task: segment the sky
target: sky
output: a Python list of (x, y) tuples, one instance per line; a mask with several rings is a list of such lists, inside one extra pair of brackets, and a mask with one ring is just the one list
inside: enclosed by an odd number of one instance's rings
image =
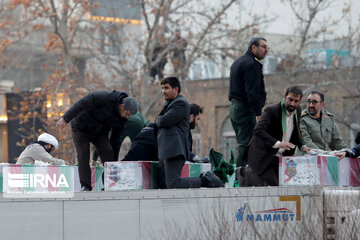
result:
[[(256, 0), (252, 1), (253, 7), (252, 6), (253, 11), (259, 14), (265, 14), (270, 17), (277, 17), (277, 19), (271, 22), (266, 28), (266, 32), (272, 33), (287, 34), (292, 34), (294, 31), (293, 27), (296, 23), (295, 18), (289, 5), (288, 1), (284, 0)], [(319, 21), (329, 16), (333, 19), (337, 19), (341, 16), (344, 3), (348, 2), (352, 5), (351, 10), (352, 24), (359, 24), (360, 8), (360, 0), (333, 0), (330, 7), (323, 11), (319, 17)], [(333, 29), (337, 35), (345, 34), (348, 28), (343, 26), (338, 28)]]

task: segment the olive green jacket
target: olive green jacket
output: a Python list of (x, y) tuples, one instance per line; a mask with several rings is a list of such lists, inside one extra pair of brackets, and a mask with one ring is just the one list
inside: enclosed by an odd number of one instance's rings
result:
[(338, 150), (343, 149), (347, 147), (339, 133), (338, 129), (335, 123), (334, 116), (330, 113), (322, 109), (321, 117), (321, 121), (316, 119), (307, 112), (307, 110), (304, 110), (301, 115), (300, 125), (300, 129), (306, 146), (315, 149), (319, 149), (328, 151), (329, 150)]

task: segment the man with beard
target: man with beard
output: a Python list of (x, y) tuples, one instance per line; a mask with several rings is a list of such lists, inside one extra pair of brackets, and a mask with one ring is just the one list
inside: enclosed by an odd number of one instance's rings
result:
[(181, 90), (181, 86), (179, 80), (175, 77), (167, 77), (161, 81), (162, 91), (165, 100), (160, 113), (155, 120), (154, 132), (157, 140), (159, 161), (158, 168), (158, 184), (160, 188), (164, 187), (169, 188), (188, 188), (211, 187), (225, 187), (221, 181), (215, 174), (210, 171), (207, 172), (198, 177), (193, 177), (181, 178), (181, 173), (186, 160), (189, 159), (190, 148), (189, 137), (189, 129), (190, 107), (186, 99), (180, 94)]
[[(158, 161), (157, 150), (157, 143), (154, 134), (154, 123), (150, 123), (145, 127), (141, 131), (132, 142), (131, 148), (125, 157), (122, 161), (138, 161), (142, 160), (149, 161)], [(194, 129), (198, 124), (200, 120), (200, 114), (202, 114), (203, 110), (199, 105), (192, 103), (194, 104), (190, 104), (190, 113), (189, 124), (190, 130)], [(196, 156), (192, 151), (192, 140), (191, 131), (189, 132), (190, 152), (190, 156), (189, 161), (193, 161), (194, 157)]]
[(31, 144), (22, 152), (17, 161), (16, 164), (25, 165), (34, 165), (36, 160), (41, 161), (47, 163), (51, 165), (65, 165), (66, 162), (63, 160), (55, 158), (50, 154), (52, 151), (58, 147), (58, 140), (53, 136), (47, 133), (42, 133), (38, 138), (36, 142)]
[(265, 110), (254, 130), (254, 134), (251, 140), (245, 155), (247, 162), (249, 166), (245, 167), (240, 167), (236, 169), (236, 176), (239, 182), (240, 186), (264, 186), (268, 185), (273, 186), (278, 186), (278, 180), (279, 156), (290, 156), (294, 154), (296, 145), (305, 152), (311, 150), (304, 145), (299, 128), (299, 123), (301, 110), (299, 104), (303, 94), (301, 88), (297, 86), (292, 86), (287, 89), (285, 93), (284, 98), (280, 103), (269, 106)]
[(347, 148), (347, 147), (339, 133), (337, 126), (336, 126), (333, 114), (330, 113), (324, 109), (325, 104), (324, 99), (324, 94), (319, 91), (314, 90), (310, 92), (307, 98), (306, 105), (307, 103), (307, 109), (302, 112), (301, 116), (300, 125), (300, 129), (305, 143), (309, 148), (319, 149), (327, 151), (331, 149), (332, 150), (339, 150)]
[(238, 154), (236, 158), (236, 166), (245, 166), (244, 156), (244, 152), (253, 134), (254, 127), (259, 119), (266, 100), (266, 93), (264, 83), (264, 78), (262, 70), (262, 64), (258, 61), (264, 59), (269, 49), (266, 39), (261, 37), (256, 37), (251, 39), (246, 53), (235, 61), (232, 65), (230, 71), (229, 101), (231, 101), (230, 110), (230, 120), (235, 132), (238, 144)]

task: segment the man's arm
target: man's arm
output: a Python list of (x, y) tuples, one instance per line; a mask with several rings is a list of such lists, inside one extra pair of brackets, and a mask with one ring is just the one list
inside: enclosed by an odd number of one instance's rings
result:
[(330, 149), (335, 150), (340, 150), (348, 147), (346, 145), (339, 133), (336, 123), (334, 121), (334, 126), (332, 135), (332, 139), (329, 145)]
[(91, 110), (96, 108), (102, 105), (109, 93), (105, 91), (98, 91), (89, 94), (79, 100), (74, 104), (72, 106), (62, 117), (67, 122), (68, 122), (82, 112), (87, 110)]
[(273, 147), (274, 145), (278, 140), (269, 134), (269, 129), (274, 127), (274, 122), (275, 118), (274, 113), (273, 114), (269, 108), (268, 108), (266, 109), (265, 109), (262, 116), (256, 126), (254, 130), (254, 135), (255, 135), (261, 139), (262, 139), (265, 145), (265, 147)]
[(39, 160), (48, 163), (52, 165), (65, 165), (65, 161), (60, 159), (54, 158), (52, 155), (45, 151), (45, 149), (41, 146), (40, 145), (35, 147), (31, 153), (32, 157), (35, 160)]
[(155, 121), (155, 125), (159, 128), (167, 128), (183, 120), (184, 116), (186, 112), (186, 102), (184, 101), (177, 101), (172, 103), (167, 112), (163, 115), (158, 116)]
[(305, 145), (310, 148), (317, 149), (319, 148), (312, 140), (311, 136), (310, 136), (308, 127), (306, 123), (302, 118), (300, 121), (300, 129), (304, 142)]
[(56, 129), (58, 130), (62, 130), (66, 125), (68, 123), (75, 117), (84, 111), (94, 109), (102, 105), (104, 100), (108, 96), (108, 92), (104, 91), (99, 91), (92, 93), (82, 98), (72, 105), (72, 107), (60, 118), (56, 124)]

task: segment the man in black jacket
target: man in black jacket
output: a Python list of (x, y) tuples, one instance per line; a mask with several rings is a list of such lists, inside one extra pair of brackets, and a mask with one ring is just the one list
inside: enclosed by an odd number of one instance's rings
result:
[(304, 145), (299, 128), (299, 124), (301, 111), (299, 105), (303, 94), (301, 88), (296, 85), (287, 89), (283, 99), (280, 103), (274, 104), (266, 108), (254, 130), (254, 134), (250, 142), (247, 153), (244, 157), (247, 161), (249, 167), (241, 167), (237, 168), (236, 173), (240, 186), (268, 185), (273, 186), (278, 185), (279, 156), (290, 156), (294, 154), (296, 145), (305, 152), (311, 150)]
[[(119, 92), (114, 90), (113, 92), (99, 91), (90, 94), (82, 98), (73, 105), (62, 117), (56, 124), (56, 128), (59, 130), (63, 129), (67, 123), (71, 121), (72, 133), (73, 139), (77, 153), (80, 181), (83, 191), (91, 191), (91, 176), (89, 163), (90, 155), (90, 142), (94, 144), (98, 150), (101, 159), (103, 163), (109, 161), (116, 161), (118, 157), (120, 145), (119, 143), (120, 135), (123, 130), (128, 118), (132, 115), (136, 114), (139, 105), (136, 99), (128, 96), (125, 92)], [(108, 137), (110, 129), (112, 129), (112, 135), (110, 139)]]
[[(136, 136), (134, 140), (132, 141), (131, 148), (122, 161), (141, 161), (139, 160), (148, 161), (158, 161), (157, 146), (157, 142), (154, 133), (154, 123), (149, 123), (146, 127), (142, 129), (140, 133)], [(189, 124), (190, 130), (194, 129), (198, 124), (200, 120), (200, 115), (203, 111), (199, 105), (192, 103), (194, 104), (190, 104), (190, 115)], [(190, 155), (189, 161), (194, 161), (194, 157), (196, 156), (192, 151), (192, 138), (191, 131), (189, 131)], [(200, 159), (204, 162), (206, 160)]]
[(259, 60), (264, 59), (269, 49), (265, 38), (259, 37), (251, 39), (247, 52), (233, 63), (231, 67), (230, 74), (229, 101), (231, 101), (230, 110), (230, 119), (235, 132), (238, 144), (238, 154), (236, 158), (236, 166), (244, 166), (245, 164), (243, 157), (245, 149), (249, 142), (252, 136), (254, 128), (261, 115), (262, 108), (264, 107), (266, 99), (266, 95), (262, 70), (262, 65)]
[(205, 173), (203, 176), (199, 177), (181, 178), (181, 172), (186, 160), (189, 159), (190, 148), (189, 137), (189, 126), (190, 108), (188, 103), (184, 97), (180, 95), (181, 89), (180, 83), (178, 79), (174, 77), (168, 77), (161, 81), (163, 95), (166, 100), (159, 115), (155, 121), (155, 129), (154, 129), (158, 147), (159, 167), (159, 186), (169, 188), (187, 188), (210, 187), (222, 187), (223, 185), (220, 179), (210, 172)]

